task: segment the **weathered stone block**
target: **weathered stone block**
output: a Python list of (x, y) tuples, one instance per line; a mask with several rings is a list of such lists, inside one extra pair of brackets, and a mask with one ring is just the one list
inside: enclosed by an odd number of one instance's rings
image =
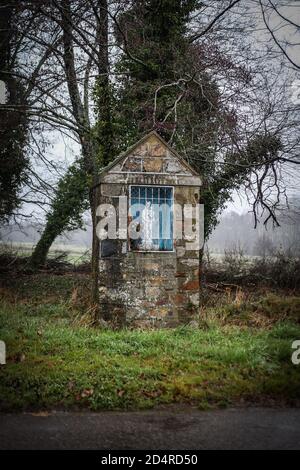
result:
[(145, 290), (145, 294), (148, 299), (156, 299), (160, 296), (162, 291), (161, 290), (159, 287), (147, 286), (146, 286)]
[(101, 196), (106, 197), (117, 196), (121, 196), (125, 191), (124, 185), (120, 184), (116, 184), (112, 185), (108, 184), (102, 184), (100, 188), (101, 188)]
[(169, 302), (168, 301), (169, 299), (165, 297), (166, 298), (162, 298), (156, 301), (155, 304), (157, 306), (161, 306), (168, 305)]
[(180, 293), (177, 293), (171, 297), (172, 303), (177, 306), (180, 306), (186, 303), (187, 298), (184, 294)]
[(134, 171), (134, 172), (139, 171), (141, 171), (141, 160), (140, 158), (128, 157), (124, 165), (123, 170)]
[(166, 166), (165, 171), (168, 173), (183, 173), (184, 171), (184, 170), (180, 164), (179, 163), (179, 162), (172, 160), (170, 160), (166, 162)]
[(176, 246), (176, 253), (178, 258), (179, 258), (184, 256), (186, 251), (185, 247), (180, 246)]
[(150, 147), (150, 155), (153, 157), (162, 157), (166, 156), (166, 148), (162, 145), (158, 143), (156, 143)]
[(199, 258), (191, 258), (182, 260), (181, 259), (181, 263), (184, 265), (189, 266), (187, 267), (192, 267), (199, 266)]
[(157, 158), (153, 159), (144, 159), (143, 164), (143, 168), (145, 172), (155, 173), (159, 173), (162, 169), (162, 165), (163, 163), (161, 159), (160, 158)]
[(194, 291), (199, 290), (199, 280), (190, 280), (183, 285), (182, 289), (186, 291)]
[(189, 296), (189, 300), (195, 307), (199, 307), (199, 299), (200, 295), (198, 292)]
[(187, 275), (186, 272), (181, 271), (181, 272), (179, 271), (175, 273), (175, 277), (178, 278), (186, 278)]
[(167, 316), (170, 311), (170, 308), (168, 307), (161, 307), (150, 311), (149, 314), (150, 317), (161, 318), (163, 318)]

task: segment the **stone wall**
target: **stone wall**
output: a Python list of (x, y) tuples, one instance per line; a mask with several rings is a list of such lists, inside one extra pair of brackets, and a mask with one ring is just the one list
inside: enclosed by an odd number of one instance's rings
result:
[[(179, 239), (174, 241), (174, 252), (151, 252), (131, 251), (127, 240), (106, 240), (101, 242), (101, 251), (99, 284), (100, 302), (104, 317), (114, 319), (121, 323), (129, 323), (133, 325), (170, 326), (188, 322), (192, 315), (199, 307), (199, 290), (200, 284), (199, 261), (199, 251), (187, 250), (187, 241)], [(107, 203), (114, 204), (118, 215), (119, 196), (129, 196), (130, 184), (147, 185), (172, 185), (174, 189), (174, 202), (181, 204), (196, 204), (200, 198), (201, 179), (171, 153), (173, 152), (155, 136), (151, 137), (128, 153), (100, 177), (100, 191), (99, 204)], [(174, 227), (181, 219), (180, 215), (174, 214)]]
[(177, 253), (155, 253), (131, 252), (125, 256), (112, 258), (108, 260), (102, 259), (100, 263), (100, 300), (104, 316), (111, 317), (121, 323), (130, 323), (137, 325), (173, 326), (178, 323), (184, 323), (188, 321), (199, 305), (199, 259), (185, 257), (177, 258)]

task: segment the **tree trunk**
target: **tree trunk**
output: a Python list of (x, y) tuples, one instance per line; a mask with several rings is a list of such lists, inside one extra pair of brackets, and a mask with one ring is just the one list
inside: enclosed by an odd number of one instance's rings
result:
[(56, 237), (62, 234), (65, 230), (74, 229), (80, 226), (82, 213), (88, 208), (88, 193), (86, 169), (85, 170), (83, 158), (70, 166), (66, 174), (60, 179), (55, 197), (52, 203), (51, 211), (47, 215), (46, 220), (46, 224), (41, 237), (32, 254), (31, 259), (31, 267), (36, 268), (45, 264), (49, 250)]
[[(99, 270), (99, 254), (100, 244), (96, 233), (97, 219), (96, 215), (98, 196), (98, 177), (99, 169), (108, 164), (114, 155), (113, 134), (111, 118), (108, 43), (108, 11), (107, 0), (98, 0), (98, 14), (99, 18), (98, 29), (99, 46), (98, 51), (98, 77), (96, 81), (95, 94), (96, 99), (97, 119), (93, 132), (85, 132), (79, 136), (81, 141), (85, 175), (90, 177), (92, 182), (89, 192), (89, 198), (93, 229), (92, 256), (91, 266), (92, 276), (91, 301), (93, 305), (97, 305), (99, 300), (98, 286)], [(54, 203), (55, 208), (48, 219), (44, 232), (32, 255), (31, 262), (34, 267), (44, 264), (49, 250), (56, 237), (66, 230), (73, 217), (78, 218), (81, 212), (83, 195), (79, 194), (74, 203), (78, 206), (77, 214), (73, 204), (68, 204), (69, 199), (74, 200), (73, 184), (69, 195), (63, 182), (58, 190)], [(62, 24), (64, 35), (64, 59), (68, 88), (74, 115), (80, 129), (89, 128), (86, 120), (87, 110), (84, 110), (81, 102), (74, 63), (74, 54), (72, 42), (72, 25), (70, 0), (64, 0), (63, 5)], [(56, 204), (56, 201), (61, 201), (61, 204)]]
[(92, 217), (92, 225), (93, 229), (92, 236), (92, 249), (91, 272), (92, 279), (91, 290), (91, 302), (96, 307), (98, 312), (99, 298), (99, 266), (100, 256), (99, 252), (100, 248), (100, 242), (96, 232), (97, 222), (96, 209), (97, 211), (98, 190), (98, 186), (91, 189), (90, 194), (90, 201)]
[[(97, 125), (98, 155), (96, 156), (100, 161), (101, 166), (106, 166), (112, 158), (114, 153), (112, 122), (111, 117), (110, 87), (109, 74), (108, 37), (108, 9), (107, 0), (99, 0), (98, 6), (99, 10), (99, 27), (98, 34), (100, 46), (98, 50), (98, 76), (96, 86)], [(96, 161), (93, 168), (93, 185), (90, 191), (90, 200), (93, 228), (92, 257), (91, 267), (92, 271), (92, 277), (91, 300), (92, 304), (99, 305), (99, 288), (98, 284), (99, 280), (100, 242), (96, 232), (97, 222), (97, 218), (96, 214), (99, 189), (98, 182), (98, 167)]]
[(32, 268), (36, 269), (41, 266), (43, 266), (46, 262), (48, 253), (50, 248), (52, 244), (60, 233), (62, 233), (63, 229), (62, 227), (58, 227), (54, 222), (54, 224), (50, 222), (51, 223), (47, 223), (40, 239), (36, 246), (31, 256), (30, 263)]

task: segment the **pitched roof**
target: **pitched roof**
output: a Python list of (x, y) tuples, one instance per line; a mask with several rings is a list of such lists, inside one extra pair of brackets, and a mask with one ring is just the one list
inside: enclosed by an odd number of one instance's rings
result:
[(170, 151), (172, 155), (180, 161), (180, 163), (184, 165), (194, 176), (200, 176), (188, 163), (183, 157), (178, 154), (176, 150), (175, 150), (155, 131), (151, 131), (144, 136), (137, 142), (126, 150), (126, 151), (122, 153), (106, 166), (99, 172), (99, 176), (106, 173), (128, 156), (133, 151), (139, 146), (147, 141), (150, 137), (154, 136)]

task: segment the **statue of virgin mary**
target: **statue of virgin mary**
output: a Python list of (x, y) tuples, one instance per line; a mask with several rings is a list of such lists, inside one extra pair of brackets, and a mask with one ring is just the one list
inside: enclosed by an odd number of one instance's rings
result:
[(155, 220), (154, 211), (150, 201), (147, 201), (145, 207), (142, 212), (141, 217), (142, 226), (143, 232), (143, 237), (141, 245), (141, 248), (146, 250), (150, 250), (154, 248), (153, 239), (153, 229)]

